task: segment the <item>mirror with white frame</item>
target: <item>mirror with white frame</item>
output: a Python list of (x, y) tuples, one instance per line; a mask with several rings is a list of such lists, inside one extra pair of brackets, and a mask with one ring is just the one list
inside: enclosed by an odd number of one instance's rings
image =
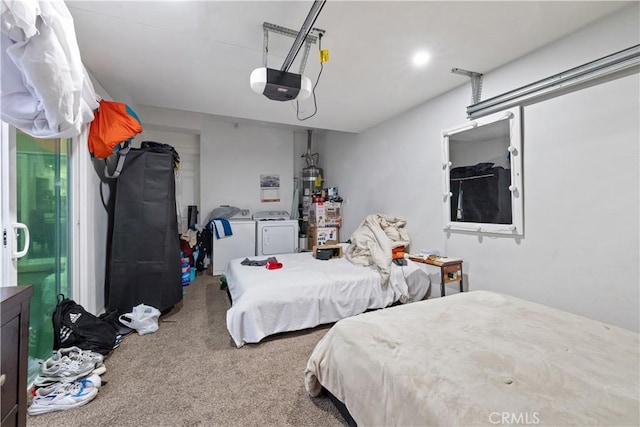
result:
[(442, 134), (443, 162), (443, 206), (445, 230), (504, 234), (523, 236), (522, 142), (521, 125), (521, 110), (517, 107), (497, 113), (444, 130)]

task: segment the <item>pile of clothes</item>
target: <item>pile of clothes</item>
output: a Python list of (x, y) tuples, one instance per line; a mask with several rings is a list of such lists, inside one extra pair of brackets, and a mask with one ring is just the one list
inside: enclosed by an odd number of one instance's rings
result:
[[(194, 255), (198, 248), (198, 242), (200, 233), (194, 228), (190, 228), (180, 235), (180, 248), (183, 254), (190, 257), (193, 261)], [(191, 263), (192, 267), (194, 264), (192, 261)]]

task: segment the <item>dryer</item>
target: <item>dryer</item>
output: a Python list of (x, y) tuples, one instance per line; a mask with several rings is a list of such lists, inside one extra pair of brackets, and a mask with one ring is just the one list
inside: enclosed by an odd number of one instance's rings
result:
[(284, 219), (289, 217), (288, 213), (281, 211), (264, 211), (255, 213), (254, 219), (257, 219), (256, 224), (256, 256), (270, 256), (279, 254), (296, 252), (298, 247), (298, 220)]

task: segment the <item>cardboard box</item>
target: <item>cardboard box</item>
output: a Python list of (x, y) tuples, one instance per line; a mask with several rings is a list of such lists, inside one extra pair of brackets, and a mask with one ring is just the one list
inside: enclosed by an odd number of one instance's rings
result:
[(335, 245), (331, 244), (333, 245), (328, 245), (314, 246), (313, 249), (313, 257), (317, 259), (317, 252), (319, 249), (324, 250), (331, 250), (332, 252), (331, 259), (336, 258), (341, 258), (342, 256), (342, 246), (340, 245)]
[(340, 227), (342, 222), (341, 213), (341, 202), (318, 202), (310, 205), (308, 215), (309, 226), (326, 227)]
[(335, 244), (339, 243), (339, 228), (335, 227), (315, 227), (309, 226), (307, 230), (308, 248), (312, 248), (315, 246), (321, 246), (326, 245)]

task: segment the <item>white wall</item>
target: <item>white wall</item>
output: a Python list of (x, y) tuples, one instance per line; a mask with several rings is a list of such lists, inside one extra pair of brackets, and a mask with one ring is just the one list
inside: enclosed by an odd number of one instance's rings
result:
[[(343, 237), (347, 237), (367, 214), (381, 212), (406, 218), (414, 249), (438, 249), (449, 255), (464, 257), (465, 278), (470, 289), (490, 289), (553, 306), (633, 330), (639, 330), (639, 164), (640, 92), (639, 77), (635, 74), (525, 107), (524, 112), (524, 238), (484, 236), (443, 232), (441, 184), (441, 130), (465, 122), (470, 88), (466, 85), (358, 135), (333, 132), (323, 134), (319, 148), (329, 185), (336, 185), (345, 199)], [(639, 43), (638, 8), (635, 4), (572, 35), (485, 75), (483, 95), (485, 99)]]
[[(227, 122), (204, 118), (202, 126), (200, 151), (201, 189), (200, 198), (202, 206), (202, 221), (206, 218), (213, 208), (224, 204), (250, 209), (254, 212), (262, 210), (285, 210), (290, 212), (292, 207), (294, 167), (294, 135), (293, 130), (242, 123)], [(260, 174), (278, 174), (280, 178), (280, 202), (261, 202)]]
[[(103, 310), (105, 306), (105, 271), (106, 267), (108, 214), (103, 205), (100, 190), (101, 186), (106, 202), (109, 197), (109, 187), (100, 180), (104, 170), (104, 163), (102, 159), (91, 159), (85, 135), (76, 141), (77, 145), (72, 148), (74, 189), (74, 212), (75, 218), (73, 231), (75, 244), (73, 260), (75, 264), (74, 269), (72, 286), (74, 299), (89, 311), (96, 314)], [(96, 93), (103, 99), (126, 103), (136, 111), (137, 107), (131, 101), (128, 94), (120, 92), (121, 98), (113, 98), (89, 72), (90, 77)]]
[[(200, 165), (199, 201), (200, 209), (199, 221), (201, 225), (212, 209), (223, 204), (227, 204), (256, 211), (263, 210), (292, 210), (293, 180), (304, 140), (304, 150), (306, 150), (306, 134), (298, 129), (294, 139), (294, 128), (285, 126), (272, 126), (262, 123), (252, 123), (245, 120), (234, 121), (229, 118), (223, 118), (195, 113), (144, 106), (139, 109), (139, 115), (146, 126), (141, 139), (164, 138), (168, 144), (170, 138), (184, 153), (198, 138)], [(261, 203), (259, 182), (261, 174), (280, 174), (280, 202)]]
[[(178, 219), (179, 232), (184, 232), (188, 227), (188, 205), (194, 205), (200, 208), (200, 138), (198, 134), (160, 130), (151, 125), (145, 128), (142, 134), (143, 141), (152, 141), (169, 144), (177, 151), (180, 157), (180, 164), (176, 174), (176, 200)], [(201, 214), (197, 217), (200, 221)]]
[[(72, 242), (72, 293), (73, 299), (95, 315), (104, 308), (105, 302), (104, 294), (105, 276), (106, 241), (108, 218), (107, 213), (101, 201), (100, 191), (101, 181), (96, 169), (100, 164), (96, 161), (91, 159), (87, 143), (88, 131), (84, 131), (81, 135), (73, 141), (77, 144), (72, 149), (72, 195), (73, 199)], [(109, 190), (105, 187), (105, 198), (108, 198)]]

